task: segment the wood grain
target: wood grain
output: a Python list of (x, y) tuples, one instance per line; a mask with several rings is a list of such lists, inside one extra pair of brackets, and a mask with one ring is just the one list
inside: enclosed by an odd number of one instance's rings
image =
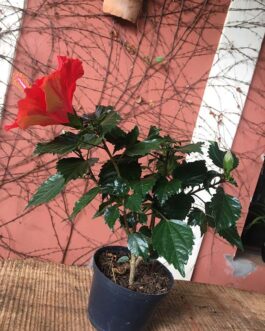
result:
[[(83, 267), (68, 266), (29, 259), (27, 260), (10, 260), (2, 261), (0, 265), (0, 331), (93, 331), (95, 330), (87, 319), (86, 308), (92, 272)], [(176, 281), (173, 290), (158, 308), (147, 331), (183, 331), (188, 330), (197, 331), (212, 330), (265, 331), (265, 296), (260, 294), (248, 292), (217, 286), (180, 281)]]

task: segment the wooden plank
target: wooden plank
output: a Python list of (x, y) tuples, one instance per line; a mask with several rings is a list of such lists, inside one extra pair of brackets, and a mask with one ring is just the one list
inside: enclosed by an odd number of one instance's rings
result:
[[(88, 320), (86, 311), (88, 295), (92, 273), (89, 269), (82, 267), (68, 266), (29, 259), (30, 260), (10, 260), (2, 261), (0, 265), (0, 331), (85, 331), (95, 331)], [(158, 308), (147, 331), (176, 331), (181, 330), (202, 331), (207, 330), (211, 331), (220, 330), (261, 331), (265, 330), (265, 296), (257, 293), (246, 292), (224, 287), (180, 281), (176, 281), (175, 285), (171, 293)]]

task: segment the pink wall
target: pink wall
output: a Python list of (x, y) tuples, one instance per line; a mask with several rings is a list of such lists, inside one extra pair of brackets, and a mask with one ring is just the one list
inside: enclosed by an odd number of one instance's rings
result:
[[(130, 127), (136, 122), (146, 129), (151, 124), (159, 125), (166, 131), (182, 139), (189, 139), (193, 129), (208, 74), (218, 42), (229, 1), (223, 1), (216, 5), (204, 5), (204, 1), (199, 2), (185, 1), (182, 11), (179, 2), (156, 1), (147, 8), (136, 27), (103, 15), (101, 9), (101, 1), (65, 1), (61, 4), (48, 2), (41, 0), (29, 0), (14, 68), (28, 77), (29, 81), (49, 72), (56, 66), (56, 54), (63, 54), (82, 59), (85, 70), (85, 77), (79, 80), (74, 105), (78, 112), (94, 111), (96, 103), (114, 104)], [(30, 129), (25, 133), (19, 130), (8, 133), (1, 132), (1, 171), (3, 175), (1, 194), (1, 224), (2, 238), (0, 242), (2, 258), (34, 256), (60, 262), (81, 264), (86, 262), (95, 248), (104, 243), (120, 240), (121, 234), (116, 235), (112, 234), (102, 220), (91, 220), (96, 206), (91, 206), (71, 225), (67, 219), (75, 201), (79, 198), (84, 190), (83, 183), (76, 181), (56, 201), (32, 210), (24, 210), (28, 200), (38, 185), (54, 172), (52, 158), (31, 156), (35, 142), (49, 138), (62, 129), (57, 127)], [(4, 123), (10, 122), (17, 110), (16, 103), (23, 95), (16, 87), (11, 85), (9, 90), (4, 117)], [(155, 58), (159, 56), (165, 57), (163, 63), (156, 63)]]
[[(95, 104), (102, 103), (115, 105), (129, 126), (137, 122), (145, 129), (151, 124), (162, 126), (163, 130), (183, 139), (190, 139), (197, 115), (208, 74), (219, 39), (228, 6), (230, 1), (218, 1), (217, 5), (204, 5), (204, 1), (185, 1), (181, 11), (179, 2), (155, 1), (144, 12), (136, 27), (103, 15), (101, 9), (101, 1), (89, 1), (73, 0), (60, 3), (41, 0), (29, 0), (14, 68), (27, 76), (30, 83), (36, 78), (51, 71), (56, 65), (56, 54), (81, 58), (84, 64), (85, 75), (80, 81), (75, 97), (74, 106), (80, 113), (94, 111)], [(74, 203), (85, 189), (83, 183), (76, 181), (61, 195), (53, 202), (32, 210), (25, 210), (26, 203), (38, 185), (54, 172), (53, 167), (55, 159), (45, 157), (37, 158), (31, 156), (35, 143), (49, 138), (62, 129), (57, 127), (51, 127), (1, 134), (1, 148), (0, 171), (2, 176), (0, 208), (1, 233), (0, 242), (0, 254), (2, 258), (22, 258), (32, 256), (60, 262), (82, 264), (87, 262), (93, 250), (104, 243), (112, 243), (121, 240), (121, 234), (116, 235), (110, 232), (102, 220), (91, 220), (96, 206), (91, 206), (77, 218), (73, 225), (67, 219)], [(262, 108), (251, 101), (257, 99), (257, 91), (252, 88), (234, 149), (247, 156), (241, 164), (241, 170), (247, 168), (247, 179), (240, 195), (244, 197), (244, 205), (246, 209), (254, 187), (260, 160), (257, 156), (265, 142), (255, 134)], [(217, 239), (212, 240), (210, 233), (204, 241), (193, 280), (238, 285), (236, 279), (226, 272), (224, 254), (233, 255), (233, 251)], [(10, 122), (16, 112), (16, 102), (24, 95), (14, 87), (10, 85), (4, 117), (4, 123)], [(255, 78), (255, 88), (260, 86), (263, 82), (259, 77), (259, 69)], [(156, 63), (155, 58), (159, 56), (165, 57), (163, 63)], [(250, 145), (243, 144), (246, 138)]]

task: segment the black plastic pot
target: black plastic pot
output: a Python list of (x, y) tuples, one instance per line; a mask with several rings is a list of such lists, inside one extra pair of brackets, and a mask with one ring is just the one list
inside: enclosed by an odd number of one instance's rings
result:
[[(128, 252), (127, 248), (119, 246), (110, 246), (99, 249), (94, 256), (94, 274), (90, 294), (88, 310), (88, 315), (91, 322), (98, 331), (139, 331), (143, 330), (155, 307), (167, 293), (159, 294), (147, 294), (135, 292), (116, 284), (106, 277), (99, 269), (97, 264), (100, 254), (105, 251), (114, 252), (121, 251), (126, 254)], [(170, 289), (173, 285), (174, 281), (172, 274), (161, 264), (170, 279)]]

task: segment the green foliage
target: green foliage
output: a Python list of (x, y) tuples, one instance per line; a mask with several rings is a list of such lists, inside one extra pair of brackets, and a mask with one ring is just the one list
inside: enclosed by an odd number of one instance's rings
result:
[(157, 182), (154, 188), (154, 194), (158, 201), (159, 201), (160, 205), (163, 205), (168, 199), (170, 197), (173, 195), (177, 194), (181, 186), (181, 182), (177, 179), (173, 179), (169, 181), (166, 177), (161, 177)]
[(67, 182), (73, 179), (82, 178), (88, 171), (90, 165), (88, 161), (80, 158), (70, 157), (72, 158), (64, 158), (58, 161), (56, 166), (58, 173), (62, 174), (65, 180), (65, 182)]
[(100, 188), (98, 187), (94, 187), (96, 188), (93, 188), (83, 195), (75, 204), (73, 211), (71, 215), (71, 219), (72, 219), (83, 209), (99, 194), (100, 190)]
[(213, 215), (215, 220), (215, 224), (217, 231), (229, 228), (235, 225), (241, 214), (241, 207), (240, 203), (237, 198), (233, 197), (229, 195), (224, 192), (223, 188), (219, 187), (217, 190), (216, 194), (214, 195), (212, 199), (212, 203)]
[(157, 208), (159, 212), (169, 219), (173, 219), (184, 220), (188, 214), (192, 205), (194, 201), (193, 197), (182, 192), (183, 193), (176, 194), (172, 196), (164, 202), (162, 206), (160, 204)]
[(206, 161), (193, 161), (195, 162), (191, 162), (187, 163), (185, 162), (180, 165), (176, 167), (173, 173), (174, 178), (175, 178), (181, 181), (183, 187), (194, 186), (196, 186), (202, 184), (207, 177), (207, 168), (205, 162)]
[[(209, 148), (208, 152), (209, 156), (213, 162), (216, 166), (222, 168), (227, 166), (230, 168), (229, 171), (229, 172), (234, 169), (238, 167), (239, 161), (235, 154), (229, 151), (229, 153), (227, 156), (227, 152), (221, 150), (216, 142), (212, 142)], [(229, 162), (228, 160), (224, 161), (226, 155), (226, 158), (229, 154)], [(229, 164), (227, 163), (228, 161), (229, 163)], [(231, 162), (232, 163), (232, 167), (231, 164)], [(231, 161), (232, 158), (232, 162)], [(225, 161), (225, 165), (224, 163)]]
[(128, 247), (131, 253), (132, 254), (136, 256), (142, 256), (143, 258), (147, 258), (149, 254), (149, 241), (148, 237), (141, 233), (132, 233), (128, 235)]
[(126, 150), (126, 154), (129, 156), (142, 156), (146, 155), (152, 151), (153, 150), (157, 150), (160, 148), (161, 140), (162, 139), (158, 139), (154, 138), (156, 139), (146, 140), (142, 141), (135, 144), (131, 147)]
[(38, 189), (29, 202), (27, 206), (27, 207), (36, 206), (48, 202), (54, 198), (61, 192), (65, 185), (65, 179), (62, 174), (56, 174), (48, 178)]
[(76, 149), (78, 145), (79, 137), (78, 135), (71, 132), (67, 132), (61, 135), (60, 135), (53, 140), (49, 142), (45, 143), (38, 143), (35, 149), (34, 154), (39, 155), (46, 154), (44, 153), (49, 153), (61, 155), (72, 152)]
[(120, 215), (119, 210), (117, 206), (118, 205), (113, 205), (115, 206), (107, 207), (104, 211), (104, 217), (106, 222), (111, 229), (113, 229), (114, 226), (116, 221), (119, 217)]
[(188, 217), (188, 224), (192, 226), (200, 226), (201, 236), (206, 233), (207, 229), (207, 218), (204, 212), (198, 208), (193, 208), (189, 214)]
[(182, 276), (185, 276), (184, 268), (192, 251), (192, 249), (194, 242), (193, 233), (190, 227), (184, 223), (180, 221), (176, 220), (171, 220), (167, 221), (162, 221), (154, 228), (152, 237), (153, 243), (154, 248), (157, 250), (158, 254), (166, 259), (168, 263), (173, 264), (175, 268), (179, 271)]
[[(169, 136), (162, 136), (160, 128), (151, 126), (146, 137), (142, 139), (137, 125), (131, 131), (125, 131), (118, 126), (121, 120), (120, 115), (110, 106), (97, 106), (95, 113), (84, 114), (82, 118), (75, 114), (69, 115), (69, 126), (79, 131), (77, 133), (67, 132), (60, 135), (51, 141), (37, 144), (35, 154), (41, 155), (47, 153), (56, 154), (60, 157), (56, 167), (58, 173), (52, 176), (42, 184), (29, 202), (28, 206), (33, 206), (48, 202), (64, 189), (65, 185), (72, 180), (81, 178), (89, 184), (93, 183), (93, 187), (76, 202), (71, 216), (72, 220), (97, 197), (101, 202), (94, 217), (102, 216), (110, 229), (114, 231), (117, 223), (126, 233), (128, 237), (128, 246), (132, 254), (145, 259), (163, 257), (172, 264), (184, 275), (184, 267), (192, 251), (193, 239), (192, 226), (199, 226), (202, 235), (207, 231), (208, 227), (214, 228), (219, 235), (232, 244), (242, 248), (242, 244), (236, 228), (236, 223), (240, 216), (241, 208), (239, 201), (235, 198), (225, 193), (222, 188), (218, 188), (211, 200), (205, 204), (205, 211), (194, 207), (194, 198), (199, 191), (207, 190), (211, 195), (217, 184), (227, 182), (236, 185), (231, 172), (238, 166), (239, 160), (232, 152), (221, 150), (215, 142), (211, 143), (208, 153), (213, 163), (217, 166), (219, 170), (209, 170), (204, 159), (189, 162), (185, 161), (186, 154), (197, 153), (202, 154), (203, 143), (199, 142), (185, 145)], [(100, 156), (100, 160), (91, 156)], [(129, 261), (127, 256), (124, 262)], [(96, 154), (98, 148), (100, 153)]]
[(185, 154), (198, 153), (202, 154), (202, 150), (201, 150), (203, 143), (199, 142), (197, 143), (191, 144), (175, 147), (176, 152), (177, 151)]

